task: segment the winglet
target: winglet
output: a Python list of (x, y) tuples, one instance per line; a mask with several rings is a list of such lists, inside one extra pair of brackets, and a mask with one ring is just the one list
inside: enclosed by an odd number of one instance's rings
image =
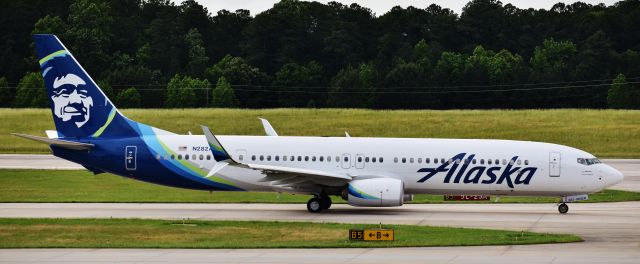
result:
[(261, 121), (264, 128), (265, 132), (267, 136), (278, 136), (277, 132), (275, 130), (271, 125), (268, 120), (267, 120), (263, 118), (259, 118)]
[(228, 153), (213, 134), (207, 126), (201, 125), (201, 127), (208, 142), (208, 144), (215, 160), (217, 161), (221, 161), (232, 160), (230, 155)]

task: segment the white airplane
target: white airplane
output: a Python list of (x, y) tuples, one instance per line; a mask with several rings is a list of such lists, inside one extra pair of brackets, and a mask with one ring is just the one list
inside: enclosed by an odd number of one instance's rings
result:
[(81, 164), (94, 173), (107, 172), (144, 181), (176, 187), (212, 191), (269, 191), (314, 195), (307, 203), (307, 209), (315, 214), (331, 207), (331, 195), (340, 196), (351, 205), (376, 207), (399, 206), (412, 199), (414, 194), (458, 194), (516, 196), (551, 196), (563, 198), (558, 208), (561, 214), (568, 211), (567, 202), (587, 199), (589, 194), (622, 182), (623, 175), (585, 151), (557, 144), (504, 140), (389, 138), (341, 137), (301, 137), (279, 136), (267, 120), (262, 120), (267, 136), (215, 136), (208, 128), (203, 126), (204, 135), (179, 135), (130, 120), (120, 113), (55, 35), (35, 35), (34, 39), (55, 122), (56, 131), (47, 131), (48, 138), (21, 134), (16, 135), (48, 144), (54, 155)]

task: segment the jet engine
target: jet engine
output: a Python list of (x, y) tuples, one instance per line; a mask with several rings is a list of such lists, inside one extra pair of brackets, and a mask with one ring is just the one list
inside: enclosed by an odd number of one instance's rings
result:
[(355, 206), (382, 207), (401, 206), (405, 197), (404, 193), (403, 184), (401, 180), (390, 178), (374, 178), (370, 179), (353, 180), (342, 190), (342, 198), (348, 202), (348, 204)]

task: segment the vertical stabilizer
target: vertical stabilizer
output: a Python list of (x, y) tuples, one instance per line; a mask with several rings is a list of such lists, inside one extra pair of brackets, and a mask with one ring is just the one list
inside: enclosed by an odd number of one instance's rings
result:
[(94, 81), (55, 35), (38, 34), (33, 36), (40, 65), (57, 132), (59, 137), (75, 138), (94, 137), (113, 137), (134, 136), (138, 135), (132, 127), (133, 122), (124, 117), (100, 89)]

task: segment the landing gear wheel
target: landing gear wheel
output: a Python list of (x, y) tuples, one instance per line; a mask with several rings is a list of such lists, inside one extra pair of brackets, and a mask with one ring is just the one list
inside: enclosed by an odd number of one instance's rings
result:
[(567, 204), (565, 203), (563, 203), (558, 206), (558, 211), (562, 214), (566, 214), (568, 212), (569, 208)]
[(332, 202), (331, 198), (327, 195), (321, 195), (320, 198), (322, 202), (321, 204), (322, 210), (325, 210), (330, 208), (332, 204)]
[(307, 203), (307, 208), (309, 212), (314, 213), (318, 213), (322, 211), (322, 201), (318, 198), (311, 198)]

